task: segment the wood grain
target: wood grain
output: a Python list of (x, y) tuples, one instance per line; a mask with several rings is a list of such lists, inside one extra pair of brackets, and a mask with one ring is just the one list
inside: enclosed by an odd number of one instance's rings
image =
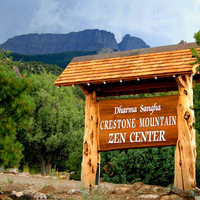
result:
[[(122, 99), (100, 100), (98, 103), (98, 113), (99, 117), (98, 124), (98, 136), (99, 140), (98, 151), (106, 151), (119, 149), (134, 148), (150, 147), (163, 146), (176, 145), (178, 134), (177, 123), (172, 123), (172, 119), (177, 119), (177, 106), (178, 96), (166, 96), (164, 97), (160, 97), (132, 99)], [(131, 112), (124, 113), (120, 113), (116, 114), (117, 108), (124, 108), (129, 111), (137, 108), (137, 112), (129, 113)], [(144, 108), (150, 107), (151, 109), (154, 104), (158, 107), (160, 106), (160, 110), (154, 111), (153, 113), (149, 111), (144, 112)], [(159, 139), (159, 135), (164, 133), (164, 137), (160, 138)], [(110, 138), (113, 137), (113, 142), (108, 142), (112, 139)], [(121, 141), (125, 136), (125, 142)], [(167, 119), (169, 123), (164, 123)], [(141, 107), (143, 108), (143, 112), (141, 112)]]
[[(92, 187), (94, 187), (96, 181), (96, 175), (100, 176), (100, 171), (96, 172), (101, 168), (97, 168), (98, 162), (100, 165), (100, 154), (97, 149), (97, 122), (98, 118), (97, 113), (97, 101), (96, 92), (94, 89), (94, 91), (86, 93), (86, 97), (85, 116), (85, 132), (83, 144), (83, 156), (81, 174), (81, 179), (83, 187), (87, 188), (88, 189), (92, 189)], [(98, 181), (100, 177), (97, 177)]]
[(175, 165), (174, 186), (175, 186), (182, 190), (190, 190), (196, 188), (196, 172), (195, 168), (196, 158), (196, 151), (195, 134), (195, 130), (192, 124), (195, 122), (194, 115), (194, 111), (192, 110), (193, 106), (193, 87), (192, 89), (193, 82), (193, 78), (192, 74), (187, 76), (178, 76), (176, 79), (178, 84), (179, 92), (179, 96), (177, 109), (178, 119), (178, 137), (177, 144), (175, 152)]
[(54, 83), (56, 86), (61, 85), (66, 86), (70, 86), (73, 84), (79, 85), (81, 84), (85, 85), (89, 82), (92, 84), (102, 84), (103, 81), (112, 82), (117, 82), (121, 79), (128, 80), (126, 81), (135, 80), (138, 78), (145, 79), (150, 79), (155, 77), (153, 76), (165, 77), (169, 77), (175, 74), (192, 74), (192, 67), (189, 63), (195, 60), (191, 55), (190, 49), (185, 49), (183, 50), (178, 50), (162, 52), (145, 54), (110, 58), (78, 62), (71, 62), (68, 66), (58, 78)]

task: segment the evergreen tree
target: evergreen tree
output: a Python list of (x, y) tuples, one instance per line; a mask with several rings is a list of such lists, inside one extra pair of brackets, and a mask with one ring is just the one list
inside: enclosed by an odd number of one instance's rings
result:
[[(192, 65), (197, 64), (199, 64), (200, 62), (200, 49), (198, 49), (198, 50), (193, 47), (191, 48), (191, 52), (194, 58), (195, 56), (196, 60), (192, 63), (191, 62)], [(198, 31), (198, 32), (194, 34), (194, 38), (196, 39), (196, 44), (199, 45), (200, 45), (200, 31)]]
[(3, 51), (0, 51), (0, 165), (6, 168), (11, 167), (18, 166), (23, 156), (22, 152), (23, 148), (22, 144), (18, 141), (17, 136), (17, 132), (24, 129), (28, 126), (33, 104), (31, 100), (27, 94), (26, 95), (26, 91), (31, 85), (30, 80), (24, 76), (20, 77), (22, 76), (17, 77), (15, 72), (13, 68), (20, 64), (12, 61), (12, 59), (7, 57), (7, 53)]
[[(199, 160), (200, 152), (200, 85), (199, 83), (195, 83), (194, 86), (194, 104), (195, 118), (195, 122), (194, 126), (196, 130), (196, 142), (197, 146), (196, 150), (197, 152), (196, 167), (196, 171), (197, 177), (196, 176), (197, 184), (198, 188), (200, 185), (200, 158)], [(191, 48), (191, 50), (193, 57), (197, 58), (196, 59), (193, 63), (191, 63), (192, 65), (196, 64), (200, 65), (200, 49)], [(196, 40), (196, 42), (199, 46), (200, 44), (200, 31), (199, 31), (193, 35)], [(200, 70), (199, 66), (197, 69), (198, 70)]]
[[(84, 126), (83, 119), (84, 121), (83, 110), (84, 103), (82, 99), (77, 99), (72, 90), (72, 88), (60, 87), (62, 88), (55, 87), (53, 84), (56, 78), (54, 75), (45, 73), (43, 73), (39, 75), (32, 75), (35, 79), (35, 83), (33, 89), (32, 87), (31, 95), (34, 100), (36, 106), (33, 115), (33, 123), (29, 133), (26, 136), (25, 151), (31, 153), (33, 157), (37, 159), (40, 164), (41, 168), (41, 173), (44, 175), (49, 173), (52, 165), (56, 165), (57, 167), (61, 167), (61, 165), (65, 165), (65, 161), (69, 158), (70, 149), (73, 143), (73, 148), (76, 149), (77, 145), (74, 139), (78, 137), (81, 141), (82, 137), (80, 138), (80, 131)], [(29, 159), (27, 154), (26, 159)]]

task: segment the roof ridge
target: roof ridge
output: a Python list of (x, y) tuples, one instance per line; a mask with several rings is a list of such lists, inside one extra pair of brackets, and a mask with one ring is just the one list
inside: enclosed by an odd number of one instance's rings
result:
[(125, 51), (116, 51), (118, 52), (100, 54), (91, 55), (76, 57), (75, 56), (71, 62), (71, 63), (76, 62), (80, 62), (93, 60), (97, 60), (110, 58), (121, 57), (131, 56), (135, 55), (139, 55), (155, 53), (163, 52), (180, 50), (189, 49), (192, 47), (200, 47), (195, 43), (186, 43), (184, 44), (180, 44), (163, 46), (153, 47), (150, 48), (136, 49)]

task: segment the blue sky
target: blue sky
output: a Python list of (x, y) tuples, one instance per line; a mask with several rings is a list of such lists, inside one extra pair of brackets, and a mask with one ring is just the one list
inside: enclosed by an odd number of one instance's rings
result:
[(114, 33), (118, 42), (120, 42), (125, 34), (142, 38), (150, 47), (176, 44), (183, 40), (187, 42), (193, 42), (195, 41), (193, 37), (194, 33), (200, 30), (200, 0), (132, 0), (0, 0), (0, 44), (6, 41), (7, 39), (17, 35), (32, 33), (66, 33), (88, 29), (93, 29), (97, 28), (101, 30), (106, 30)]

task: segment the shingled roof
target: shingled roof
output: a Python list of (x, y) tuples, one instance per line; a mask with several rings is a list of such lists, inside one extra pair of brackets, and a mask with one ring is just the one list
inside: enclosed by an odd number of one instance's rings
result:
[(159, 47), (143, 49), (120, 52), (116, 52), (107, 54), (101, 54), (74, 58), (55, 82), (54, 85), (59, 86), (86, 85), (90, 85), (108, 83), (112, 83), (116, 82), (140, 80), (149, 79), (169, 77), (179, 74), (188, 74), (195, 73), (193, 67), (189, 64), (196, 59), (192, 57), (190, 49), (192, 47), (199, 47), (194, 43), (185, 43), (187, 44), (182, 44)]

